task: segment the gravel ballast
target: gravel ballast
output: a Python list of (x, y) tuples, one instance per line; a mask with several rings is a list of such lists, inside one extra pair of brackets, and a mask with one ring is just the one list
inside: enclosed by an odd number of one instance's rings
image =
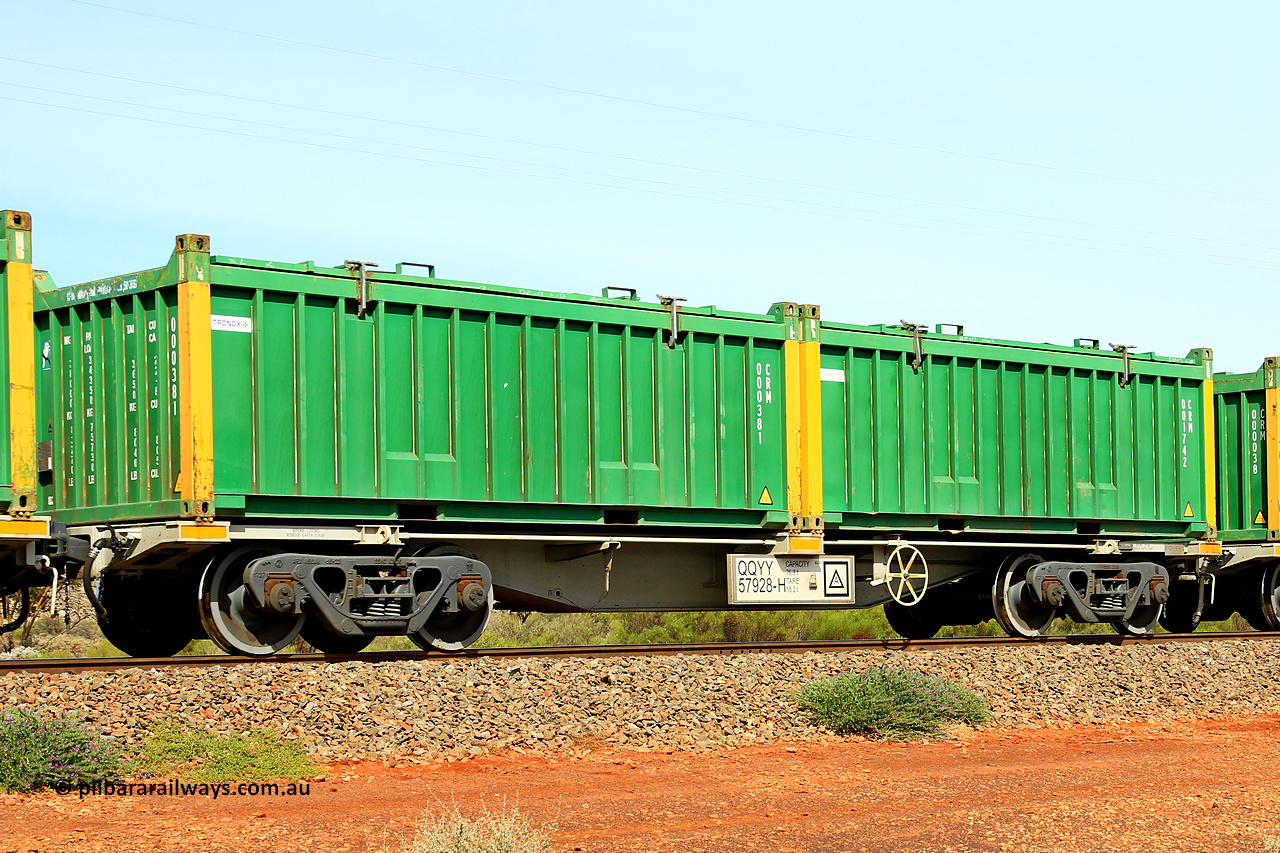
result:
[(1280, 711), (1280, 644), (1270, 641), (1123, 646), (1013, 646), (925, 651), (718, 655), (592, 659), (478, 659), (473, 661), (313, 664), (273, 664), (69, 674), (11, 673), (0, 677), (4, 705), (77, 712), (84, 721), (133, 746), (159, 721), (176, 720), (221, 733), (265, 729), (299, 742), (318, 760), (376, 759), (398, 761), (456, 760), (503, 751), (579, 754), (600, 747), (649, 751), (683, 751), (774, 742), (839, 739), (809, 724), (793, 700), (794, 691), (811, 679), (876, 665), (903, 666), (952, 679), (989, 700), (995, 725), (1039, 727), (1113, 721), (1232, 716)]

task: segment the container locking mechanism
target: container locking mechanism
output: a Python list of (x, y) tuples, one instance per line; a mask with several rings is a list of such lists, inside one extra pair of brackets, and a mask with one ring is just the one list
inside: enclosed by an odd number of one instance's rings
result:
[(1118, 378), (1120, 387), (1126, 387), (1131, 380), (1133, 375), (1130, 366), (1130, 351), (1134, 349), (1135, 345), (1130, 345), (1109, 343), (1109, 345), (1122, 359), (1122, 367), (1121, 372)]
[(922, 340), (922, 335), (927, 332), (927, 326), (902, 320), (900, 323), (901, 328), (912, 333), (912, 339), (913, 355), (911, 364), (913, 371), (918, 371), (923, 363)]
[(657, 297), (662, 305), (670, 310), (670, 315), (671, 327), (668, 333), (667, 343), (669, 348), (674, 349), (677, 344), (680, 333), (679, 327), (678, 314), (679, 308), (678, 303), (682, 303), (688, 300), (682, 297), (666, 296), (658, 294)]
[(345, 260), (345, 264), (348, 270), (358, 274), (357, 297), (357, 316), (363, 318), (365, 314), (369, 300), (369, 287), (368, 270), (379, 267), (377, 263), (354, 260)]

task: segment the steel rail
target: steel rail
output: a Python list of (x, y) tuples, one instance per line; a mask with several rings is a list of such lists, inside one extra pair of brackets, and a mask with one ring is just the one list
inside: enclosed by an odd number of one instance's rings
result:
[(149, 658), (23, 659), (0, 661), (0, 675), (12, 672), (66, 673), (164, 668), (364, 662), (375, 663), (410, 661), (441, 662), (490, 658), (592, 658), (722, 654), (727, 655), (762, 653), (791, 654), (889, 650), (916, 651), (994, 646), (1120, 646), (1233, 641), (1264, 641), (1280, 639), (1280, 632), (1243, 631), (1182, 634), (1158, 634), (1139, 637), (1110, 634), (1084, 634), (1049, 636), (1033, 639), (1005, 637), (961, 637), (914, 640), (887, 638), (810, 642), (770, 642), (621, 645), (527, 648), (474, 648), (455, 652), (395, 651), (342, 654), (284, 654), (261, 657), (220, 655)]

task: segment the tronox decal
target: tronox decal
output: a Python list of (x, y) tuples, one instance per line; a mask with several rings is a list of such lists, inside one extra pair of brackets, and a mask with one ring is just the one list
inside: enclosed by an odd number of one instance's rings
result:
[(220, 315), (212, 314), (211, 319), (211, 329), (215, 331), (223, 331), (250, 333), (254, 330), (252, 318), (226, 315)]

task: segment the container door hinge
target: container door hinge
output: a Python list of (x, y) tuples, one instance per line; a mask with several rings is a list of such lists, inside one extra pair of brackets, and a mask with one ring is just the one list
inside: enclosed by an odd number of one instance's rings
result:
[(349, 271), (357, 273), (358, 278), (357, 289), (357, 316), (363, 318), (366, 312), (369, 301), (369, 287), (368, 270), (378, 268), (378, 263), (351, 260), (346, 260), (345, 265)]
[(912, 341), (913, 355), (911, 365), (913, 370), (918, 372), (923, 362), (922, 337), (927, 331), (927, 326), (902, 320), (900, 323), (902, 329), (909, 331), (912, 335)]
[(1130, 359), (1129, 352), (1135, 348), (1134, 345), (1130, 345), (1109, 343), (1109, 345), (1122, 359), (1122, 368), (1118, 378), (1120, 387), (1126, 387), (1131, 380), (1133, 375), (1130, 367)]
[(671, 325), (667, 335), (667, 347), (674, 349), (678, 342), (681, 333), (679, 327), (679, 303), (687, 302), (687, 298), (659, 295), (657, 297), (662, 305), (670, 310), (670, 321)]

